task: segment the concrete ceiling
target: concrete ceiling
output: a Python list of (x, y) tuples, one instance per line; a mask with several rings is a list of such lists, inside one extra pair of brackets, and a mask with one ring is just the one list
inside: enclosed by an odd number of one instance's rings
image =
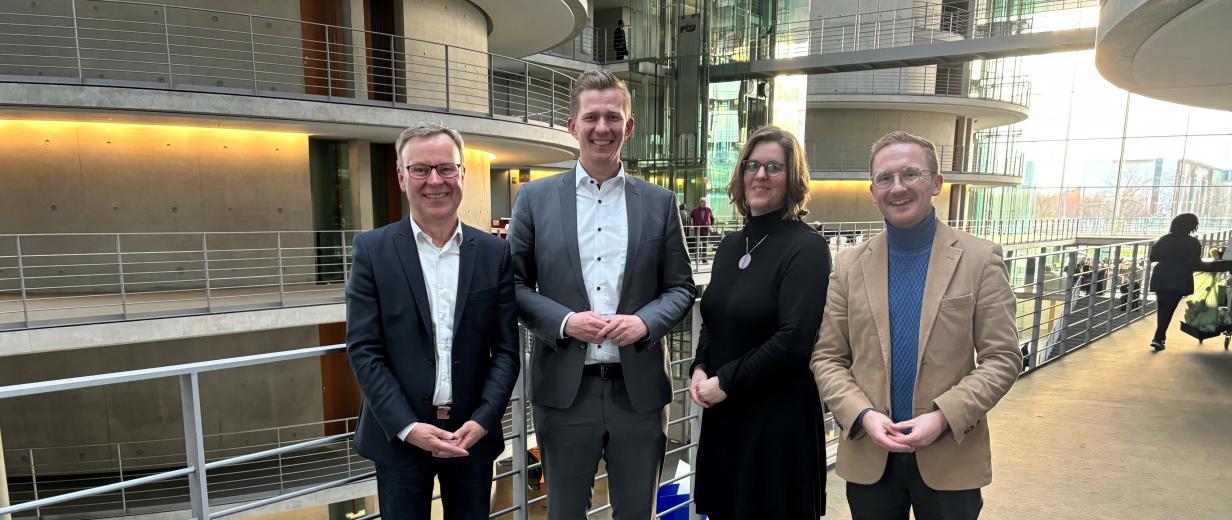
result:
[(515, 58), (525, 57), (554, 47), (571, 39), (582, 31), (588, 21), (587, 0), (470, 0), (485, 12), (491, 22), (491, 31), (488, 37), (488, 48), (492, 53)]
[(1126, 0), (1121, 2), (1107, 2), (1101, 12), (1098, 42), (1096, 46), (1096, 64), (1103, 76), (1117, 86), (1141, 95), (1186, 105), (1227, 110), (1232, 110), (1232, 47), (1227, 27), (1232, 21), (1232, 0), (1182, 0), (1165, 2), (1141, 0)]

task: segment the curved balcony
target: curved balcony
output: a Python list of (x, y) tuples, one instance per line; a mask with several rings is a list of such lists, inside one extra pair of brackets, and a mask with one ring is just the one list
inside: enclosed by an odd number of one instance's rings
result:
[(808, 82), (808, 109), (882, 109), (939, 112), (970, 117), (976, 120), (976, 130), (1020, 122), (1027, 118), (1031, 89), (1030, 83), (1025, 76), (987, 77), (968, 80), (962, 70), (929, 66), (811, 76)]
[[(471, 129), (495, 137), (512, 135), (556, 149), (542, 160), (565, 160), (575, 146), (565, 131), (572, 77), (526, 61), (484, 51), (339, 26), (225, 11), (114, 0), (93, 0), (89, 11), (70, 0), (56, 0), (36, 8), (8, 2), (0, 10), (0, 97), (3, 103), (42, 109), (63, 101), (59, 108), (83, 108), (183, 112), (231, 117), (398, 127), (405, 126), (407, 110), (455, 115), (471, 120), (486, 119), (502, 123), (470, 123)], [(89, 89), (45, 95), (21, 83), (101, 87), (108, 96)], [(228, 98), (169, 96), (168, 91), (232, 95)], [(367, 108), (342, 111), (332, 107), (348, 105)], [(252, 96), (279, 100), (253, 103)], [(139, 107), (126, 104), (137, 97)], [(527, 125), (549, 131), (526, 130)], [(132, 15), (138, 6), (142, 17)], [(110, 87), (127, 89), (121, 94)]]
[[(956, 145), (937, 145), (941, 172), (948, 183), (975, 185), (1017, 185), (1021, 183), (1025, 161), (1022, 153), (1016, 150), (1013, 142), (998, 141), (978, 142), (970, 146)], [(870, 146), (866, 143), (806, 143), (805, 146), (812, 180), (865, 180), (869, 177)]]

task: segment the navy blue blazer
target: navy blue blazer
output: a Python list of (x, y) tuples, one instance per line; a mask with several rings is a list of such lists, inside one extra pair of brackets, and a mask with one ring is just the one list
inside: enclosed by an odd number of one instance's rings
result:
[[(408, 466), (432, 455), (397, 438), (397, 434), (410, 423), (433, 417), (435, 408), (431, 403), (435, 387), (436, 361), (430, 308), (410, 220), (405, 219), (355, 237), (353, 251), (353, 267), (347, 286), (347, 353), (364, 397), (355, 443), (355, 451), (385, 467)], [(493, 459), (504, 449), (501, 420), (519, 372), (520, 359), (512, 265), (507, 241), (463, 224), (454, 328), (452, 379), (453, 400), (451, 414), (478, 422), (488, 432), (470, 451), (471, 455)]]

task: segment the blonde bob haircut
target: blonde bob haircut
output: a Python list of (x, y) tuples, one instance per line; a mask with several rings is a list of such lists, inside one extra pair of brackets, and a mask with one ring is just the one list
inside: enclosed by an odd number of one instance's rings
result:
[(746, 142), (735, 165), (727, 191), (730, 200), (744, 218), (752, 216), (745, 196), (743, 178), (743, 164), (749, 157), (756, 146), (763, 142), (773, 142), (779, 144), (785, 152), (785, 171), (781, 174), (786, 176), (786, 210), (783, 216), (784, 220), (799, 220), (808, 213), (807, 204), (809, 197), (809, 167), (802, 147), (793, 134), (776, 126), (766, 126), (755, 131)]

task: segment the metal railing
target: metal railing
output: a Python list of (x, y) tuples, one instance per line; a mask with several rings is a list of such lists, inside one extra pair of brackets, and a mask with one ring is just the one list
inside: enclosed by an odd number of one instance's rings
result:
[[(956, 6), (937, 3), (916, 3), (913, 7), (825, 17), (756, 27), (746, 27), (720, 32), (714, 40), (711, 50), (715, 63), (736, 62), (765, 59), (779, 59), (822, 54), (902, 47), (965, 39), (1005, 36), (1095, 26), (1098, 22), (1098, 0), (1047, 0), (1027, 3), (1011, 13), (978, 14)], [(1044, 13), (1064, 18), (1066, 23), (1058, 24), (1038, 21), (1036, 16)]]
[(474, 49), (334, 25), (227, 11), (122, 0), (52, 0), (34, 3), (6, 2), (0, 6), (0, 81), (104, 85), (310, 99), (475, 115), (557, 126), (566, 124), (572, 78), (555, 70), (513, 58)]
[(904, 67), (882, 70), (819, 75), (810, 78), (808, 88), (810, 99), (814, 96), (821, 96), (816, 100), (824, 100), (825, 95), (916, 95), (952, 97), (1003, 102), (1026, 108), (1030, 103), (1031, 87), (1026, 76), (989, 77), (968, 79), (964, 70), (952, 68), (929, 67)]
[(120, 233), (0, 235), (0, 330), (157, 317), (182, 316), (241, 310), (309, 305), (343, 301), (342, 289), (350, 269), (352, 239), (358, 231), (272, 231), (264, 232), (151, 233)]
[[(0, 235), (0, 331), (240, 311), (342, 303), (351, 262), (351, 242), (359, 230), (189, 233), (117, 233)], [(1081, 237), (1150, 237), (1166, 233), (1169, 222), (1159, 219), (1016, 219), (951, 221), (951, 225), (1006, 246), (1077, 239)], [(726, 221), (710, 227), (705, 234), (699, 226), (685, 226), (685, 241), (695, 273), (709, 272), (713, 255), (722, 237), (743, 227), (739, 221)], [(884, 220), (863, 222), (816, 222), (816, 227), (828, 237), (834, 254), (884, 230)], [(1218, 228), (1232, 224), (1213, 221), (1205, 225)]]
[[(264, 366), (345, 351), (342, 344), (282, 352), (69, 379), (0, 387), (0, 399), (12, 398), (174, 377), (179, 379), (184, 438), (72, 447), (5, 450), (6, 459), (21, 461), (10, 464), (9, 480), (18, 481), (11, 506), (0, 508), (0, 515), (13, 514), (18, 518), (64, 512), (119, 513), (162, 511), (188, 508), (195, 518), (221, 518), (327, 489), (373, 479), (372, 463), (351, 453), (354, 419), (203, 436), (199, 381), (201, 374), (245, 367)], [(504, 439), (511, 456), (498, 463), (493, 479), (495, 487), (507, 486), (510, 504), (494, 503), (490, 517), (527, 518), (530, 507), (548, 498), (545, 490), (535, 498), (528, 497), (529, 471), (541, 469), (541, 463), (528, 463), (528, 443), (535, 432), (526, 402), (525, 369), (518, 379), (506, 413)], [(695, 352), (700, 319), (697, 305), (691, 316), (670, 334), (667, 342), (673, 379), (673, 409), (680, 409), (679, 417), (670, 417), (666, 425), (674, 440), (665, 452), (665, 460), (684, 460), (695, 469), (696, 433), (700, 431), (700, 410), (688, 398), (686, 370)], [(94, 460), (80, 460), (56, 464), (36, 463), (36, 456), (49, 451), (103, 453)], [(272, 432), (275, 442), (248, 442), (241, 446), (209, 450), (204, 447), (226, 436), (269, 437)], [(288, 443), (281, 432), (290, 429), (307, 429), (308, 434)], [(138, 446), (152, 449), (157, 455), (123, 458)], [(692, 468), (687, 474), (672, 477), (660, 484), (672, 484), (694, 475)], [(532, 337), (522, 330), (523, 352), (528, 352)], [(345, 432), (329, 434), (329, 425), (344, 426)], [(663, 516), (692, 503), (692, 499), (659, 515)], [(594, 515), (611, 507), (602, 505), (589, 513)], [(604, 474), (595, 476), (596, 481), (607, 479)]]
[[(284, 481), (292, 458), (328, 445), (349, 451), (351, 419), (344, 422), (347, 432), (283, 444), (281, 433), (275, 433), (276, 445), (245, 445), (242, 454), (227, 456), (216, 450), (205, 450), (208, 437), (202, 434), (199, 377), (205, 373), (315, 357), (344, 350), (341, 344), (292, 351), (61, 380), (0, 387), (0, 399), (173, 377), (178, 378), (185, 434), (182, 449), (144, 467), (140, 476), (121, 473), (115, 481), (41, 497), (35, 479), (31, 478), (33, 499), (0, 509), (0, 515), (35, 512), (87, 498), (120, 495), (120, 508), (128, 507), (129, 494), (153, 483), (183, 481), (176, 494), (162, 488), (163, 497), (179, 498), (178, 508), (188, 507), (196, 518), (219, 518), (300, 496), (373, 478), (373, 473), (361, 464), (352, 467), (352, 456), (347, 451), (345, 472), (335, 463), (316, 468), (315, 480)], [(1150, 266), (1146, 259), (1153, 240), (1142, 240), (1100, 247), (1072, 248), (1050, 253), (1006, 257), (1005, 261), (1017, 302), (1016, 317), (1025, 372), (1032, 372), (1149, 314), (1156, 306), (1148, 293)], [(691, 469), (686, 474), (660, 482), (666, 485), (693, 476), (701, 414), (687, 397), (687, 368), (697, 347), (701, 318), (698, 304), (688, 319), (674, 330), (667, 343), (674, 389), (673, 408), (679, 399), (679, 417), (669, 418), (668, 428), (680, 432), (664, 457), (687, 460)], [(528, 415), (523, 373), (517, 382), (509, 408), (505, 439), (512, 451), (507, 470), (495, 473), (494, 484), (509, 478), (511, 504), (491, 513), (492, 518), (510, 514), (524, 520), (530, 507), (548, 498), (546, 494), (533, 498), (528, 497), (529, 471), (542, 468), (541, 463), (528, 464), (525, 454), (533, 431)], [(273, 486), (273, 473), (251, 479), (262, 481), (268, 489), (233, 497), (214, 480), (225, 470), (264, 460), (269, 464), (277, 458), (277, 487)], [(1198, 235), (1206, 245), (1223, 244), (1232, 237), (1232, 229)], [(833, 417), (826, 416), (826, 451), (832, 454), (835, 442)], [(692, 505), (692, 488), (688, 500), (658, 516)], [(33, 450), (28, 450), (32, 476), (37, 475)], [(102, 501), (95, 507), (114, 509), (114, 502)], [(323, 428), (325, 423), (287, 427)], [(524, 350), (531, 340), (523, 330)], [(590, 511), (591, 515), (608, 509), (606, 505)], [(230, 506), (212, 513), (211, 506)], [(81, 466), (66, 473), (80, 474)], [(117, 459), (123, 450), (116, 445)]]
[(580, 33), (571, 40), (561, 45), (545, 51), (544, 54), (566, 58), (589, 63), (602, 64), (626, 61), (633, 59), (633, 50), (643, 42), (639, 34), (635, 34), (629, 26), (624, 27), (625, 39), (625, 47), (622, 52), (618, 50), (615, 41), (615, 28), (596, 27), (588, 24)]
[[(953, 173), (1005, 177), (1022, 177), (1025, 163), (1024, 154), (1016, 149), (1015, 143), (1008, 141), (978, 142), (970, 146), (956, 145), (936, 145), (941, 174)], [(819, 144), (806, 141), (805, 146), (809, 168), (814, 172), (860, 172), (863, 176), (869, 172), (870, 150), (866, 144), (831, 143)]]

